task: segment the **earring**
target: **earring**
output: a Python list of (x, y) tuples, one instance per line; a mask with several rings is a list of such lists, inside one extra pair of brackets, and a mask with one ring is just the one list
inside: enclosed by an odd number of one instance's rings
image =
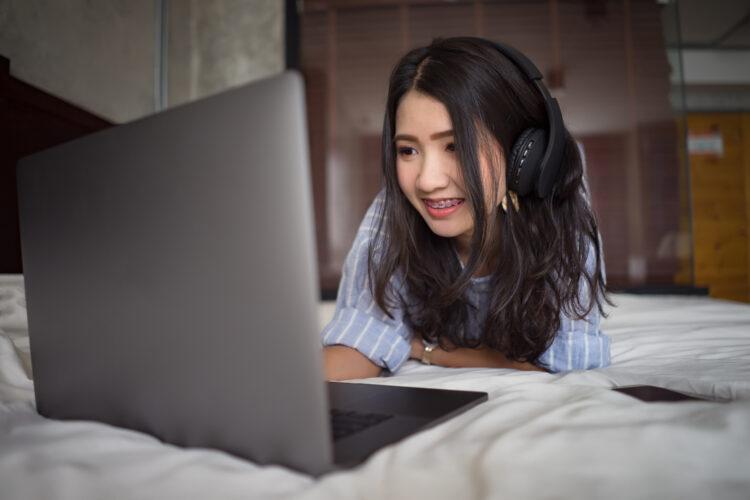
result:
[(520, 207), (519, 199), (517, 195), (518, 194), (513, 191), (507, 191), (510, 196), (512, 203), (514, 207), (517, 212), (519, 211)]
[(513, 205), (516, 211), (519, 211), (520, 205), (518, 197), (515, 192), (508, 190), (501, 201), (501, 205), (503, 209), (503, 211), (507, 213), (507, 199), (509, 195)]

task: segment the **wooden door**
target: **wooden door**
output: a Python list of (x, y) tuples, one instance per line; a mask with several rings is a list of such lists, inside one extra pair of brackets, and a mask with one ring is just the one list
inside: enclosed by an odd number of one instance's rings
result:
[(750, 302), (750, 250), (748, 246), (748, 224), (750, 217), (750, 113), (689, 113), (688, 118), (688, 148), (690, 157), (695, 284), (709, 287), (711, 297)]

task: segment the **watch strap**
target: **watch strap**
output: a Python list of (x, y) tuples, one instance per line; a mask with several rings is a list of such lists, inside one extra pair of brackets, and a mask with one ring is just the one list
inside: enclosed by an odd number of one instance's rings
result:
[(423, 364), (430, 365), (432, 364), (432, 353), (438, 345), (434, 343), (430, 343), (423, 339), (424, 349), (422, 354), (421, 361)]

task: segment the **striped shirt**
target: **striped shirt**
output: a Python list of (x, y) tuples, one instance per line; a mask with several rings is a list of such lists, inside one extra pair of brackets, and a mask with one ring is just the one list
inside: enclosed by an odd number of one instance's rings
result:
[[(343, 345), (356, 349), (377, 365), (394, 373), (409, 359), (411, 332), (403, 321), (403, 311), (399, 308), (391, 308), (392, 318), (383, 312), (370, 293), (368, 271), (368, 248), (380, 221), (385, 191), (381, 191), (370, 206), (358, 230), (352, 247), (346, 258), (339, 287), (334, 316), (321, 333), (322, 346)], [(610, 339), (600, 331), (600, 314), (595, 306), (589, 315), (582, 320), (573, 319), (561, 312), (560, 327), (549, 349), (542, 354), (537, 363), (552, 372), (556, 372), (604, 367), (610, 364)], [(468, 336), (481, 337), (482, 327), (489, 305), (490, 276), (472, 278), (467, 294), (467, 299), (478, 306), (477, 310), (469, 314), (467, 329)], [(588, 287), (582, 279), (582, 299), (587, 299)], [(594, 263), (593, 252), (589, 252), (587, 266), (592, 267)], [(398, 290), (397, 278), (391, 277), (391, 284)]]

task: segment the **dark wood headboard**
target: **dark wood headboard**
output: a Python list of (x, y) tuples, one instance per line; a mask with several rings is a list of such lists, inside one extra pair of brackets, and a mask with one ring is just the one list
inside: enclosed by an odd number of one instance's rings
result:
[(75, 106), (15, 78), (10, 75), (10, 60), (0, 55), (0, 273), (22, 273), (22, 268), (18, 222), (18, 216), (15, 168), (18, 159), (25, 156), (93, 132), (112, 126), (113, 123)]

